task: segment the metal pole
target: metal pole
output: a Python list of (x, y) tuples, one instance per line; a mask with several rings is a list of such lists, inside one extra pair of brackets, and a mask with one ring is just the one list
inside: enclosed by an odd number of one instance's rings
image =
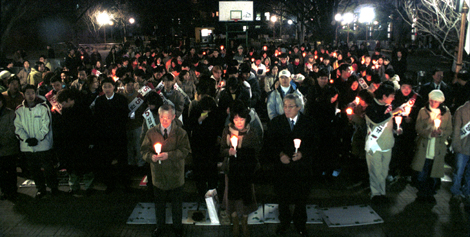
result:
[(461, 19), (460, 34), (459, 40), (459, 44), (457, 60), (456, 65), (455, 76), (454, 81), (457, 77), (457, 75), (460, 70), (461, 70), (462, 66), (462, 62), (463, 54), (465, 39), (465, 35), (466, 27), (465, 29), (466, 23), (467, 15), (469, 8), (466, 3), (465, 0), (463, 3)]
[(347, 45), (349, 48), (349, 37), (350, 25), (348, 22), (347, 29), (348, 30), (347, 37)]

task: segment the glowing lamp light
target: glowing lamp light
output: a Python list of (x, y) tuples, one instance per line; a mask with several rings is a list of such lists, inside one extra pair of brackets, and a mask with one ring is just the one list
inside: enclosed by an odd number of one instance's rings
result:
[(134, 18), (130, 18), (129, 21), (130, 24), (134, 24), (135, 23), (135, 19)]
[(298, 151), (299, 146), (300, 148), (301, 143), (301, 139), (294, 139), (293, 142), (294, 140), (295, 153), (299, 152)]
[(206, 52), (204, 50), (203, 55), (206, 55)]
[(221, 45), (220, 48), (220, 50), (224, 50), (224, 45)]
[[(161, 153), (162, 145), (161, 143), (156, 143), (154, 146), (155, 152), (159, 155)], [(161, 164), (161, 160), (159, 160), (159, 164)]]
[(354, 113), (352, 108), (347, 108), (346, 110), (346, 114), (349, 115), (353, 115)]
[(332, 80), (331, 78), (329, 81), (330, 84), (333, 84), (334, 82), (333, 78)]
[(440, 119), (435, 119), (434, 122), (434, 127), (437, 129), (440, 127), (441, 121)]
[(400, 127), (402, 120), (402, 116), (395, 116), (395, 121), (397, 125), (397, 130), (401, 128)]
[(267, 46), (263, 46), (263, 51), (267, 51), (268, 47), (267, 49)]

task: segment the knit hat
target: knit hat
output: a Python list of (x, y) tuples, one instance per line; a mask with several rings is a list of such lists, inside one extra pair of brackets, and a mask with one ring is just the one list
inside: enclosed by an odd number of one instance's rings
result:
[(279, 77), (283, 76), (288, 77), (292, 76), (291, 75), (291, 73), (286, 69), (283, 70), (279, 73)]
[(5, 79), (9, 79), (11, 77), (15, 75), (11, 73), (7, 70), (3, 70), (5, 71), (1, 71), (0, 74), (0, 78), (1, 80)]
[(442, 91), (437, 89), (433, 90), (429, 93), (429, 100), (435, 100), (433, 101), (441, 102), (441, 103), (445, 101), (445, 97)]

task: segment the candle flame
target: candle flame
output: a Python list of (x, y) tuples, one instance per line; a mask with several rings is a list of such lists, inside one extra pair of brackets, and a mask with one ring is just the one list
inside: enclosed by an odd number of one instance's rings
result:
[(402, 116), (396, 116), (395, 119), (395, 121), (398, 127), (399, 127), (402, 121)]
[(154, 146), (155, 152), (158, 154), (162, 153), (161, 152), (162, 144), (160, 143), (156, 143)]
[(360, 103), (360, 98), (358, 97), (355, 98), (355, 103), (358, 104)]
[(439, 119), (435, 119), (434, 122), (435, 128), (439, 128), (441, 123), (441, 120)]
[(238, 137), (234, 135), (230, 138), (231, 144), (234, 148), (235, 150), (238, 144)]
[(301, 139), (295, 139), (293, 140), (294, 142), (294, 146), (297, 150), (299, 148), (301, 143)]
[(353, 115), (354, 114), (353, 109), (349, 107), (349, 108), (346, 109), (346, 114), (349, 115)]

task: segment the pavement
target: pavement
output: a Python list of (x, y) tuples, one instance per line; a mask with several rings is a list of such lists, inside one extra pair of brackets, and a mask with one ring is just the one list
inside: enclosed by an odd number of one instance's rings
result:
[[(417, 189), (403, 178), (387, 186), (390, 203), (386, 204), (372, 204), (369, 199), (368, 178), (364, 160), (354, 160), (343, 167), (341, 174), (336, 178), (330, 178), (318, 177), (314, 179), (308, 203), (322, 207), (339, 207), (351, 205), (370, 205), (385, 223), (351, 227), (329, 227), (325, 224), (307, 224), (307, 229), (310, 236), (456, 236), (469, 236), (470, 231), (469, 210), (465, 208), (463, 204), (457, 205), (448, 204), (451, 196), (449, 190), (451, 182), (442, 182), (441, 186), (436, 195), (437, 204), (423, 204), (415, 201)], [(142, 176), (136, 173), (132, 179), (132, 188), (130, 192), (123, 189), (118, 189), (110, 194), (104, 194), (105, 186), (98, 180), (94, 188), (95, 192), (90, 196), (76, 197), (66, 194), (69, 189), (67, 185), (60, 185), (61, 195), (53, 197), (49, 195), (41, 200), (33, 199), (37, 189), (31, 187), (19, 188), (19, 198), (14, 202), (8, 200), (0, 201), (0, 237), (19, 236), (150, 236), (155, 227), (154, 225), (133, 225), (125, 224), (137, 203), (151, 201), (144, 187), (138, 187)], [(212, 226), (184, 225), (185, 236), (232, 236), (230, 225)], [(268, 178), (260, 178), (255, 185), (256, 195), (258, 203), (278, 203)], [(276, 224), (262, 224), (260, 225), (251, 225), (251, 236), (275, 236)], [(196, 189), (194, 181), (188, 179), (185, 185), (183, 201), (192, 202), (196, 201)], [(284, 236), (297, 236), (293, 224)], [(18, 185), (26, 179), (18, 176)], [(172, 231), (167, 231), (165, 236), (173, 236)], [(451, 174), (451, 169), (447, 168), (447, 175)]]

